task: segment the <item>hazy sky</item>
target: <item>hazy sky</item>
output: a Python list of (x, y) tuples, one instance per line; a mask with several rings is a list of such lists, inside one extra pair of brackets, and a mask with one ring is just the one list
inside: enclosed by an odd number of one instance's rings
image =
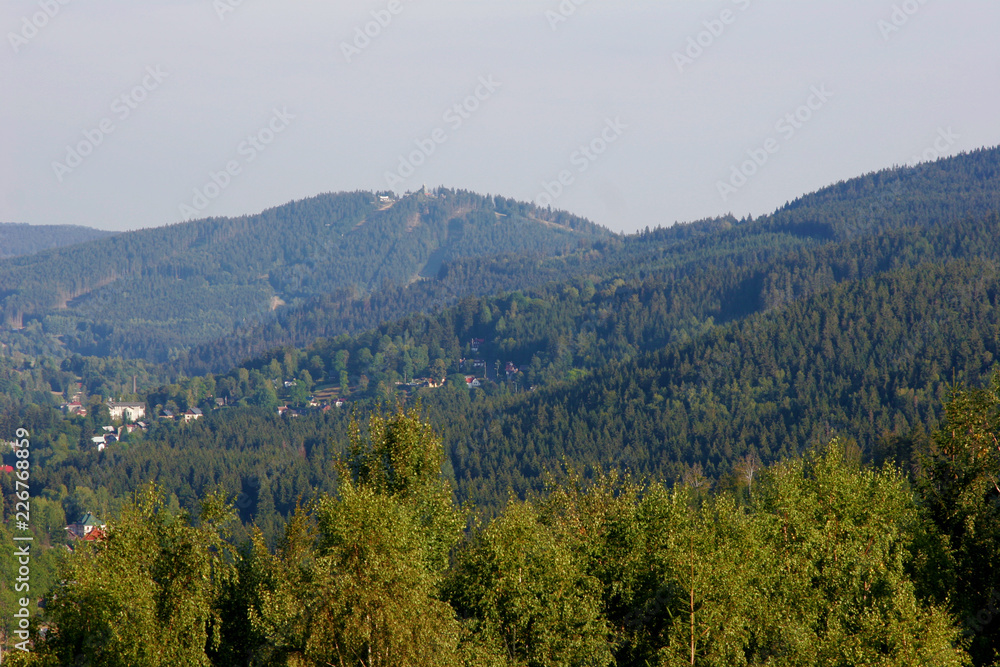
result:
[(234, 0), (4, 0), (0, 14), (4, 36), (0, 54), (0, 221), (84, 225), (120, 230), (174, 223), (191, 216), (240, 215), (325, 192), (446, 186), (531, 200), (568, 210), (620, 231), (723, 214), (763, 214), (806, 192), (868, 171), (1000, 143), (1000, 2), (989, 0), (361, 0), (350, 2)]

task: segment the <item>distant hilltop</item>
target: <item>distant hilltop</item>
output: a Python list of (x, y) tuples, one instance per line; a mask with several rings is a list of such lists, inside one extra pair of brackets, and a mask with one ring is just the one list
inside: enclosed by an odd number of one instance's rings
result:
[(111, 236), (115, 233), (81, 226), (62, 225), (40, 226), (18, 223), (0, 223), (0, 259), (30, 255), (46, 250), (83, 243)]

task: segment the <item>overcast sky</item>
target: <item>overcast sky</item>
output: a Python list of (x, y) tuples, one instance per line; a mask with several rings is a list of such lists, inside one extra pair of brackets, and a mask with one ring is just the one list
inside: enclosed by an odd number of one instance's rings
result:
[(121, 230), (174, 223), (193, 216), (243, 215), (326, 191), (393, 189), (398, 192), (442, 185), (550, 204), (623, 232), (723, 214), (763, 214), (804, 193), (869, 171), (1000, 143), (1000, 1), (987, 0), (356, 0), (348, 3), (307, 0), (5, 0), (0, 11), (0, 221), (82, 225)]

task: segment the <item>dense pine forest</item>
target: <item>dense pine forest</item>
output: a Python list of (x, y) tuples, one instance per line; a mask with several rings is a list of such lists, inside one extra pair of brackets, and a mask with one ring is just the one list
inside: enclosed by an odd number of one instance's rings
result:
[[(578, 217), (497, 197), (450, 190), (326, 195), (239, 219), (215, 219), (117, 235), (0, 261), (0, 443), (30, 433), (30, 457), (5, 445), (0, 476), (4, 544), (14, 544), (21, 460), (30, 460), (32, 559), (30, 653), (15, 652), (11, 665), (1000, 665), (998, 627), (1000, 514), (1000, 149), (985, 149), (946, 160), (871, 174), (823, 189), (757, 219), (728, 217), (618, 235)], [(8, 648), (18, 641), (17, 593), (6, 574), (0, 580), (0, 628)], [(108, 523), (104, 540), (75, 541), (64, 528), (89, 512)], [(115, 401), (143, 407), (142, 419), (113, 416)], [(9, 548), (0, 555), (2, 572), (18, 571)]]

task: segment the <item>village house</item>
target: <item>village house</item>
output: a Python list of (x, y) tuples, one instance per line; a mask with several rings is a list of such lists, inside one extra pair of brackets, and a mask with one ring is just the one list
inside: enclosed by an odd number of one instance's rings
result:
[(145, 418), (145, 405), (140, 403), (128, 403), (108, 402), (108, 408), (112, 419), (119, 421), (137, 421)]
[(91, 513), (87, 512), (78, 521), (65, 527), (70, 540), (78, 540), (91, 541), (103, 539), (106, 535), (107, 526), (104, 524)]
[(87, 410), (81, 403), (74, 401), (63, 405), (60, 407), (66, 414), (84, 417), (87, 415)]
[[(112, 428), (111, 432), (106, 432), (103, 435), (91, 437), (92, 444), (94, 445), (98, 452), (103, 451), (106, 447), (108, 445), (119, 441), (118, 433)], [(105, 432), (106, 431), (108, 427), (104, 427)]]
[(199, 408), (193, 407), (195, 408), (190, 408), (183, 414), (183, 418), (184, 422), (188, 422), (197, 420), (203, 418), (203, 412)]

